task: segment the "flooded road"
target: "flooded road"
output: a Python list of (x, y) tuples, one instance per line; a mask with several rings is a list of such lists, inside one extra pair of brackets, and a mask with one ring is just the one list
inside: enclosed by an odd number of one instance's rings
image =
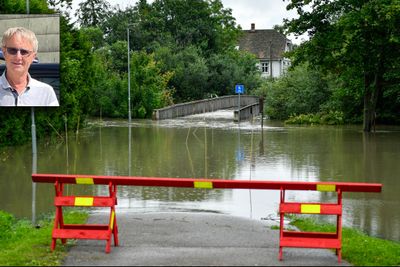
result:
[[(38, 140), (37, 173), (49, 173), (196, 178), (247, 180), (362, 182), (383, 183), (382, 193), (343, 193), (343, 226), (356, 227), (372, 235), (400, 241), (400, 199), (398, 195), (400, 188), (400, 127), (378, 127), (376, 133), (364, 134), (359, 126), (341, 126), (337, 127), (319, 126), (285, 126), (278, 122), (264, 121), (262, 129), (260, 120), (234, 123), (232, 110), (211, 113), (164, 121), (133, 120), (130, 126), (126, 120), (94, 120), (77, 134), (69, 133), (68, 140)], [(118, 212), (185, 211), (203, 211), (221, 213), (255, 219), (276, 219), (279, 202), (279, 190), (203, 190), (184, 188), (133, 187), (122, 186), (118, 188)], [(0, 149), (0, 208), (21, 217), (31, 218), (33, 212), (39, 215), (54, 211), (53, 201), (54, 189), (51, 184), (36, 184), (34, 191), (31, 183), (32, 161), (31, 143), (23, 146)], [(336, 194), (330, 193), (291, 191), (286, 194), (288, 201), (336, 202)], [(70, 186), (64, 190), (69, 194), (87, 194), (92, 195), (107, 194), (107, 188), (102, 186)]]

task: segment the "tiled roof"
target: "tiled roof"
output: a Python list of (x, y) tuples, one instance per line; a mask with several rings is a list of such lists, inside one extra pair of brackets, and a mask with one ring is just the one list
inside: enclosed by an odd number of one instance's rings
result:
[[(252, 30), (244, 30), (242, 36), (239, 41), (239, 49), (247, 51), (255, 54), (258, 59), (270, 59), (271, 56), (273, 60), (278, 60), (282, 58), (282, 53), (285, 51), (286, 43), (290, 42), (284, 35), (273, 29), (264, 29), (260, 30), (254, 29)], [(271, 51), (269, 50), (271, 45)]]

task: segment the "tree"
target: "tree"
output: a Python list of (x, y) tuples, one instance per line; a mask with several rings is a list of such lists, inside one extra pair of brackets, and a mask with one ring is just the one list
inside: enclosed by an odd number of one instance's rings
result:
[[(27, 4), (26, 0), (3, 0), (1, 1), (0, 2), (0, 14), (26, 14), (27, 12)], [(30, 0), (29, 5), (29, 13), (32, 14), (48, 14), (53, 13), (53, 10), (49, 9), (46, 0)]]
[(48, 0), (49, 5), (55, 8), (59, 9), (64, 8), (64, 7), (68, 9), (72, 9), (72, 0)]
[(342, 81), (343, 87), (351, 89), (354, 95), (361, 95), (363, 104), (363, 131), (370, 132), (375, 122), (377, 107), (383, 105), (382, 98), (390, 87), (393, 95), (393, 85), (398, 84), (398, 79), (400, 52), (400, 31), (398, 26), (400, 21), (400, 0), (320, 0), (316, 1), (302, 0), (291, 0), (287, 6), (287, 10), (296, 9), (299, 17), (295, 19), (286, 20), (284, 25), (287, 32), (299, 35), (308, 32), (310, 40), (302, 44), (295, 52), (295, 63), (307, 61), (322, 68), (327, 72), (337, 75), (338, 79)]
[(179, 51), (178, 51), (165, 47), (158, 49), (155, 53), (155, 59), (160, 62), (161, 69), (163, 73), (169, 72), (174, 73), (169, 84), (171, 88), (176, 88), (174, 98), (181, 102), (201, 99), (206, 95), (207, 89), (206, 83), (208, 79), (208, 70), (205, 59), (200, 54), (199, 49), (194, 46), (189, 46)]
[(146, 0), (140, 0), (134, 8), (129, 8), (124, 11), (117, 8), (108, 14), (108, 19), (101, 26), (106, 36), (107, 42), (110, 44), (118, 40), (126, 40), (126, 30), (128, 26), (131, 31), (130, 39), (133, 50), (140, 50), (144, 49), (148, 52), (153, 52), (158, 48), (162, 46), (177, 47), (181, 49), (189, 45), (193, 45), (199, 48), (202, 54), (207, 53), (217, 53), (225, 50), (226, 48), (234, 46), (241, 31), (235, 27), (235, 20), (232, 16), (231, 9), (225, 9), (220, 0), (207, 1), (203, 0), (156, 0), (152, 4), (148, 4)]
[(271, 119), (285, 120), (294, 115), (316, 113), (321, 112), (328, 112), (331, 110), (324, 110), (331, 93), (329, 87), (328, 82), (324, 76), (319, 72), (308, 68), (307, 64), (302, 64), (295, 67), (285, 75), (279, 79), (276, 80), (270, 79), (264, 81), (263, 85), (256, 94), (265, 96), (265, 101), (267, 104), (266, 112)]
[(106, 20), (108, 11), (109, 11), (110, 6), (108, 2), (104, 0), (85, 0), (87, 1), (79, 3), (79, 8), (77, 12), (76, 11), (76, 15), (81, 26), (92, 27), (97, 27), (103, 23)]
[(150, 118), (154, 109), (160, 108), (171, 103), (169, 98), (168, 100), (168, 90), (167, 86), (171, 75), (169, 72), (161, 73), (159, 64), (154, 60), (154, 54), (148, 54), (143, 51), (139, 52), (132, 53), (131, 64), (131, 83), (133, 110), (133, 115), (138, 118)]
[(209, 57), (207, 62), (209, 74), (208, 87), (208, 94), (226, 95), (233, 94), (235, 85), (239, 83), (244, 84), (248, 93), (251, 94), (254, 90), (260, 86), (261, 80), (261, 75), (257, 66), (257, 61), (254, 55), (246, 52), (233, 49), (220, 53), (214, 54)]

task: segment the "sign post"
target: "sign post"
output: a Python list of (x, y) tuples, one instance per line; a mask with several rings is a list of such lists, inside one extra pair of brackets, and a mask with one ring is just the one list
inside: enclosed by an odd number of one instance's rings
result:
[(236, 84), (235, 87), (235, 91), (237, 95), (238, 93), (238, 122), (240, 122), (240, 95), (244, 93), (245, 88), (244, 85), (240, 84)]

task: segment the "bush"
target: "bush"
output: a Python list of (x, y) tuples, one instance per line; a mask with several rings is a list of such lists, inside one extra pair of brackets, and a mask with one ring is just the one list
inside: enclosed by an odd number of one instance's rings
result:
[(261, 95), (265, 95), (266, 111), (267, 115), (272, 119), (286, 120), (293, 114), (308, 114), (320, 112), (323, 106), (330, 99), (331, 93), (330, 87), (327, 81), (320, 72), (311, 69), (306, 65), (301, 65), (292, 69), (284, 76), (275, 80), (267, 80), (257, 94)]
[(344, 122), (344, 117), (343, 112), (337, 111), (331, 111), (327, 113), (325, 113), (321, 112), (313, 114), (301, 114), (296, 116), (292, 116), (287, 120), (285, 120), (285, 123), (290, 124), (314, 124), (335, 125), (342, 125)]
[(0, 240), (4, 240), (10, 238), (12, 233), (12, 227), (15, 222), (15, 218), (10, 214), (7, 213), (3, 211), (0, 211)]

